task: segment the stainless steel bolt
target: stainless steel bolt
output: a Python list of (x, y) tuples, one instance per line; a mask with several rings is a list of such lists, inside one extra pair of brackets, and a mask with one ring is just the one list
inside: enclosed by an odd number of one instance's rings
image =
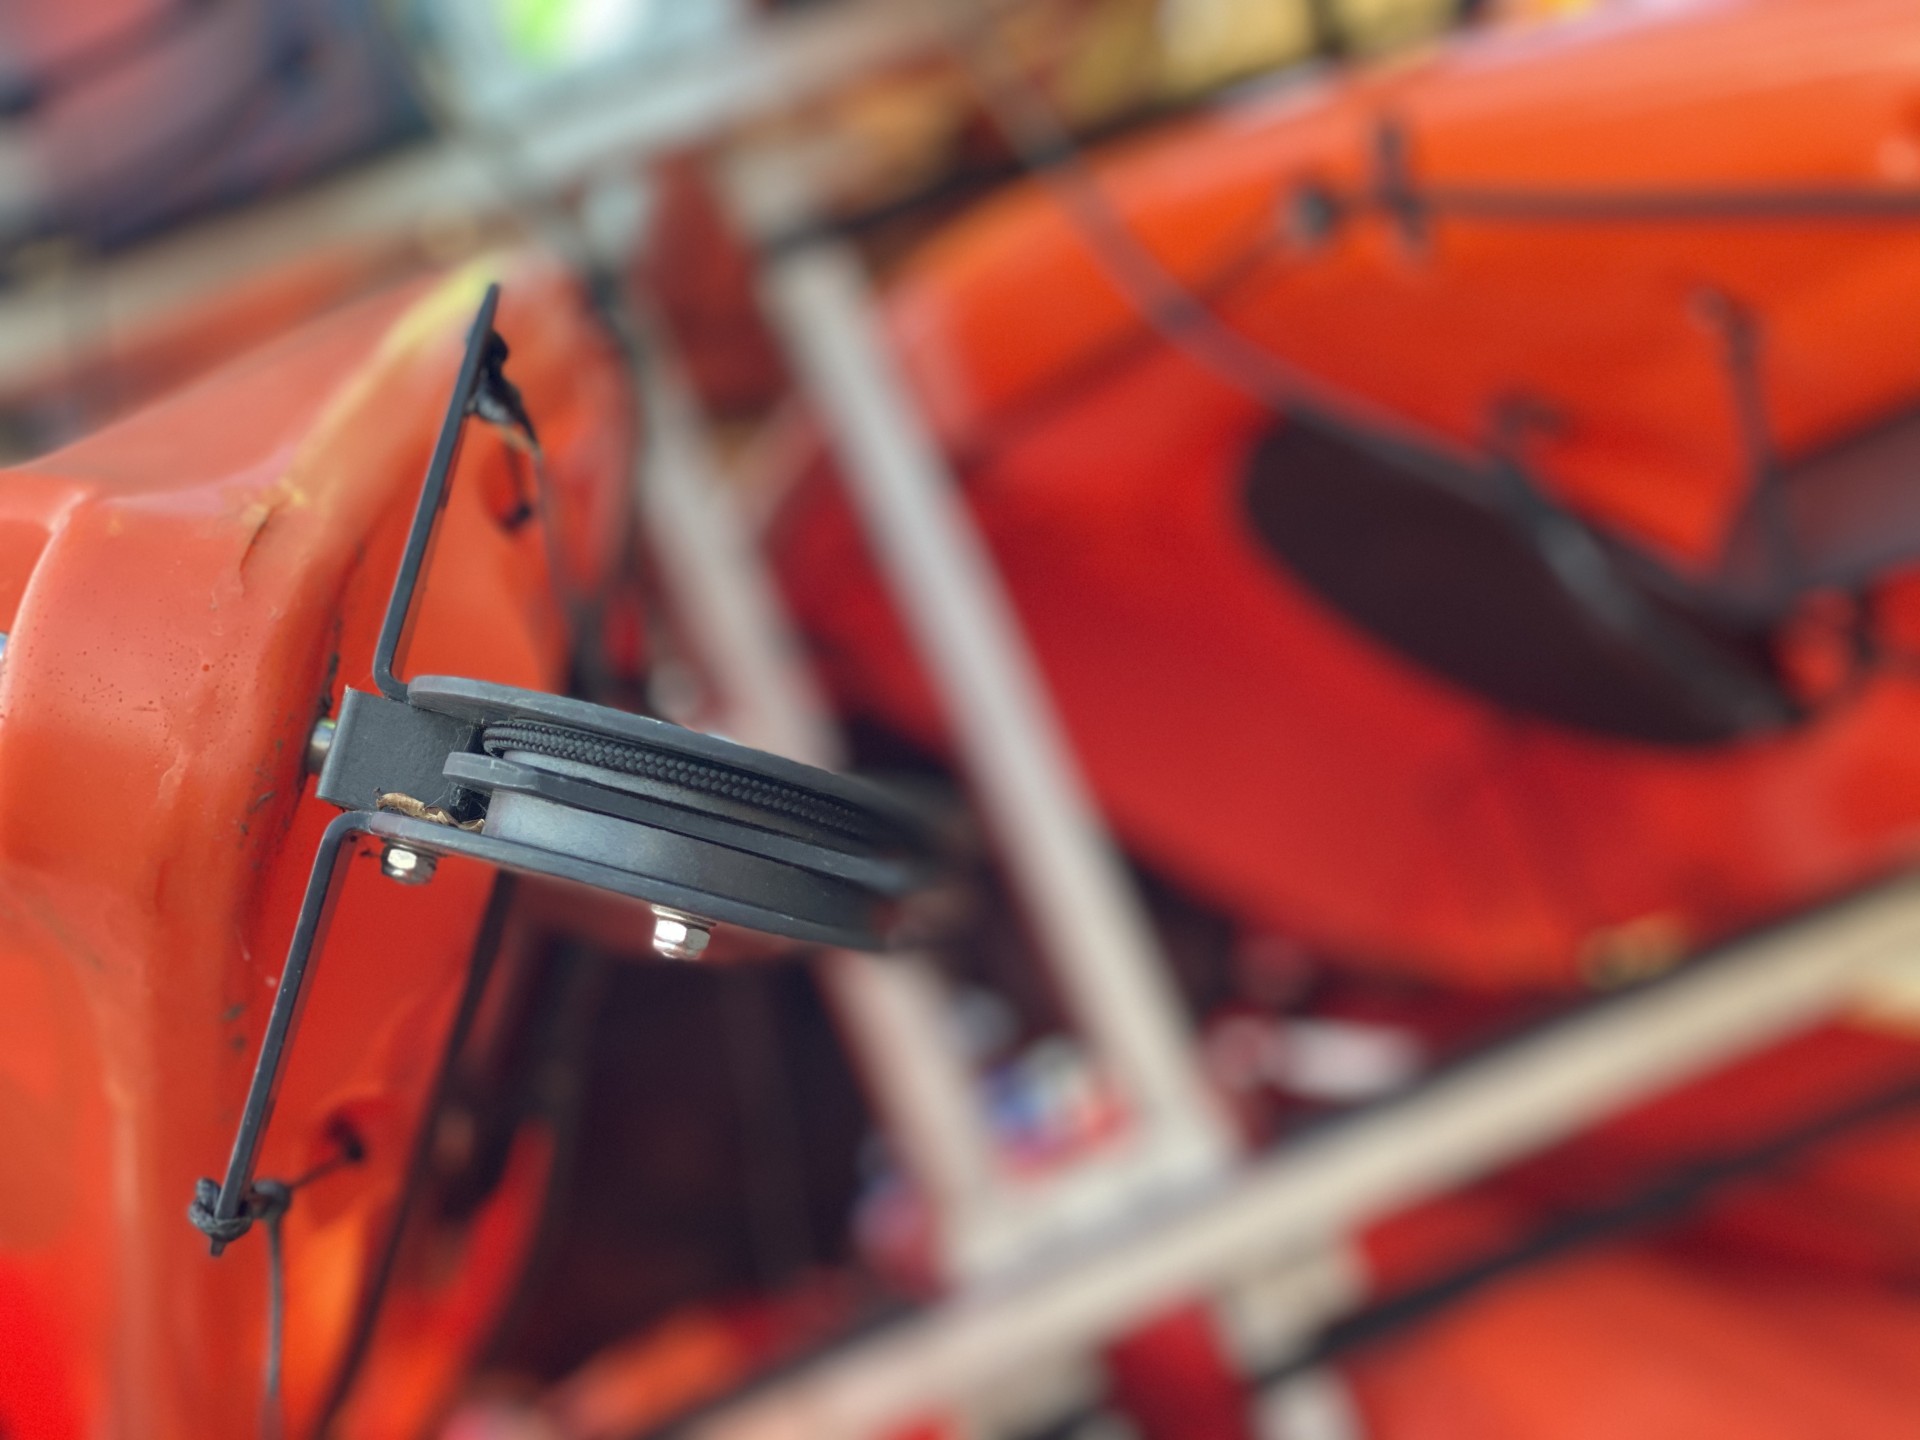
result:
[(306, 752), (305, 761), (308, 774), (319, 774), (330, 752), (337, 728), (337, 722), (331, 718), (322, 718), (315, 725), (309, 737)]
[(711, 938), (711, 921), (656, 905), (651, 907), (654, 917), (651, 946), (655, 953), (670, 959), (695, 960), (704, 952)]
[(388, 842), (383, 849), (381, 857), (382, 874), (400, 884), (419, 885), (427, 883), (433, 876), (436, 864), (434, 857), (397, 842)]

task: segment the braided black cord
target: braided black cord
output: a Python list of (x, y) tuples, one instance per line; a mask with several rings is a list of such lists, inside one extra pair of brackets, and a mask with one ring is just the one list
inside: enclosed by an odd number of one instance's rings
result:
[(674, 785), (708, 795), (744, 803), (871, 842), (890, 837), (892, 829), (883, 818), (797, 786), (711, 762), (652, 748), (643, 744), (541, 722), (514, 720), (488, 724), (480, 737), (486, 754), (497, 757), (517, 751), (567, 760)]
[(266, 1226), (269, 1249), (269, 1309), (262, 1395), (261, 1433), (264, 1440), (281, 1440), (286, 1426), (281, 1397), (285, 1324), (285, 1272), (282, 1221), (292, 1199), (293, 1187), (276, 1180), (264, 1178), (256, 1182), (249, 1193), (249, 1211)]

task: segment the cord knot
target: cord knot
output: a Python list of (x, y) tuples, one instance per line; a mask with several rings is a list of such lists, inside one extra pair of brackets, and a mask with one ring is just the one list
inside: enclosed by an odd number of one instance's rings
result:
[(217, 1245), (224, 1245), (240, 1238), (250, 1229), (255, 1217), (245, 1203), (233, 1218), (221, 1218), (216, 1211), (222, 1188), (215, 1180), (203, 1177), (196, 1182), (194, 1198), (187, 1210), (188, 1218), (195, 1228)]
[(252, 1219), (271, 1225), (282, 1217), (291, 1205), (293, 1186), (272, 1178), (263, 1178), (255, 1181), (248, 1191), (244, 1208)]

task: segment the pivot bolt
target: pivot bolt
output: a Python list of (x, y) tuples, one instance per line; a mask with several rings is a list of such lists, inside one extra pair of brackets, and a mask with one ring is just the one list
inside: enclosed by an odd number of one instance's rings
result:
[(332, 718), (322, 718), (315, 724), (308, 741), (305, 762), (308, 773), (317, 775), (323, 767), (331, 749), (337, 729), (337, 721)]
[(652, 907), (654, 918), (651, 946), (654, 952), (666, 958), (680, 960), (697, 959), (706, 949), (711, 937), (711, 921), (657, 905)]
[(432, 878), (436, 865), (435, 858), (399, 843), (389, 842), (384, 846), (381, 857), (381, 868), (384, 875), (397, 883), (413, 885), (425, 884)]

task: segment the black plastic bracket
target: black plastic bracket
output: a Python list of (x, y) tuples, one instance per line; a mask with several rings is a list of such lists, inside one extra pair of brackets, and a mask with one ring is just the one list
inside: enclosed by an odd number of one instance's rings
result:
[(372, 810), (379, 808), (380, 796), (399, 793), (466, 818), (468, 794), (443, 772), (449, 755), (469, 749), (478, 726), (410, 703), (347, 688), (343, 693), (333, 738), (316, 785), (318, 798), (344, 809)]

